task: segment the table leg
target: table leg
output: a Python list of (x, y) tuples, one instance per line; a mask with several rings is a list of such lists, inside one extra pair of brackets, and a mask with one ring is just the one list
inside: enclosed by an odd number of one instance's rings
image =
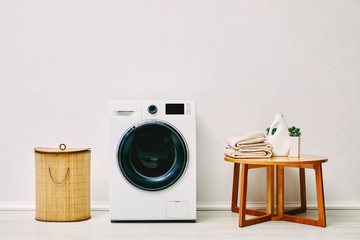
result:
[(307, 208), (306, 199), (306, 187), (305, 172), (305, 168), (299, 168), (300, 184), (300, 189), (301, 207), (303, 212), (306, 212)]
[(300, 192), (301, 206), (284, 212), (288, 215), (293, 215), (301, 213), (306, 212), (307, 208), (306, 203), (306, 189), (305, 172), (305, 168), (299, 168), (299, 172), (300, 188)]
[(272, 216), (274, 216), (274, 166), (267, 166), (267, 207), (266, 214)]
[(238, 163), (234, 163), (233, 181), (232, 198), (231, 207), (231, 211), (234, 212), (238, 213), (239, 211), (239, 207), (237, 206), (238, 202), (238, 192), (239, 180), (239, 176), (240, 164)]
[(282, 219), (286, 221), (294, 222), (299, 223), (310, 225), (317, 226), (325, 227), (326, 223), (325, 214), (324, 197), (323, 184), (322, 173), (322, 169), (321, 164), (315, 164), (311, 167), (315, 170), (316, 184), (317, 193), (318, 211), (318, 220), (311, 219), (307, 218), (298, 217), (290, 215), (283, 214)]
[(277, 167), (276, 165), (277, 181), (276, 179), (277, 193), (277, 215), (278, 219), (274, 219), (274, 220), (278, 220), (282, 219), (284, 212), (284, 166), (278, 165)]
[(322, 170), (322, 166), (321, 164), (317, 164), (313, 167), (315, 168), (316, 182), (317, 195), (318, 209), (318, 226), (320, 226), (325, 227), (326, 225), (325, 206), (324, 195), (323, 183)]
[[(239, 216), (239, 227), (243, 227), (263, 222), (271, 220), (271, 215), (267, 212), (273, 212), (273, 201), (270, 195), (273, 194), (273, 187), (271, 189), (269, 181), (267, 184), (267, 195), (270, 194), (267, 198), (268, 201), (267, 206), (268, 207), (266, 212), (254, 210), (246, 209), (247, 193), (248, 174), (248, 170), (251, 168), (266, 167), (264, 166), (251, 166), (250, 168), (248, 164), (243, 164), (241, 170), (241, 186), (240, 193)], [(267, 172), (268, 175), (266, 179), (271, 181), (271, 176), (273, 176), (273, 166), (269, 166)], [(246, 219), (246, 214), (258, 216), (250, 219)], [(271, 192), (272, 189), (272, 193)]]
[(239, 226), (241, 227), (246, 226), (246, 208), (247, 192), (247, 188), (248, 170), (248, 164), (243, 164), (241, 174), (241, 187), (240, 194), (239, 213)]

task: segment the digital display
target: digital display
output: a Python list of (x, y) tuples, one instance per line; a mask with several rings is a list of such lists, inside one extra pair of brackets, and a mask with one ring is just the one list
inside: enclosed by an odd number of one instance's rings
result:
[(185, 107), (184, 104), (178, 104), (174, 103), (176, 104), (166, 104), (166, 114), (169, 115), (184, 115), (184, 111)]

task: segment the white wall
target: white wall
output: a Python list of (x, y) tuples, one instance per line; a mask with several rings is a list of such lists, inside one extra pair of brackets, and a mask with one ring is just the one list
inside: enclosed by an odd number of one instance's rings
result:
[[(229, 203), (231, 194), (232, 165), (223, 161), (223, 151), (227, 137), (265, 129), (272, 121), (276, 113), (283, 113), (288, 123), (302, 128), (302, 152), (329, 156), (329, 162), (323, 165), (326, 201), (330, 205), (360, 207), (359, 175), (360, 161), (358, 156), (360, 125), (360, 1), (303, 1), (252, 1), (231, 0), (227, 1), (202, 0), (196, 1), (150, 0), (73, 0), (36, 0), (30, 1), (0, 0), (0, 204), (35, 202), (34, 165), (33, 147), (44, 146), (56, 147), (62, 141), (70, 147), (92, 147), (92, 203), (108, 203), (108, 161), (107, 157), (108, 135), (107, 110), (109, 99), (195, 99), (197, 103), (198, 151), (198, 202), (203, 203)], [(265, 202), (264, 170), (254, 170), (250, 175), (249, 202)], [(287, 170), (286, 197), (287, 201), (296, 201), (298, 196), (296, 171)], [(308, 169), (308, 201), (315, 201), (314, 177)]]

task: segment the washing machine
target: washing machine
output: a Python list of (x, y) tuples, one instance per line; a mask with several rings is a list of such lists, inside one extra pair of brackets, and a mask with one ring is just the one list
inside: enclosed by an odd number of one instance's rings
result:
[(111, 101), (109, 105), (110, 135), (110, 185), (109, 189), (110, 197), (110, 217), (112, 222), (131, 221), (196, 221), (196, 122), (195, 101)]

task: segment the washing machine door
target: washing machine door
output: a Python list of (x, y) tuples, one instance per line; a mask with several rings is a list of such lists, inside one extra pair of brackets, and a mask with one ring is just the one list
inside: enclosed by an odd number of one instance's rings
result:
[(118, 149), (118, 162), (121, 172), (128, 182), (139, 189), (150, 191), (156, 191), (165, 189), (177, 182), (184, 172), (188, 162), (188, 152), (186, 143), (184, 139), (177, 129), (165, 122), (149, 120), (140, 123), (133, 126), (125, 133), (120, 141)]

